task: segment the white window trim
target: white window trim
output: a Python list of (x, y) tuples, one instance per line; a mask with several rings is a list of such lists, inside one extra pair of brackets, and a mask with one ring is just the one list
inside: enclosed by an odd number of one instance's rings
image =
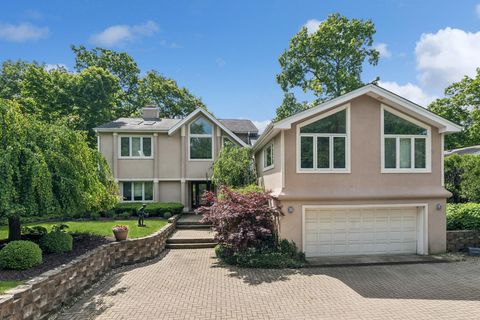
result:
[[(296, 150), (297, 168), (297, 173), (351, 173), (351, 136), (350, 113), (350, 104), (346, 104), (319, 115), (313, 118), (301, 123), (296, 126), (296, 142), (297, 146)], [(332, 168), (316, 168), (317, 164), (317, 155), (316, 151), (317, 141), (317, 137), (332, 137), (330, 140), (330, 145), (334, 137), (345, 137), (346, 141), (345, 148), (345, 168), (333, 168), (333, 151), (331, 144), (330, 147), (331, 152), (330, 157), (330, 164)], [(344, 110), (346, 110), (346, 134), (304, 133), (300, 133), (300, 129), (305, 126), (334, 114)], [(313, 147), (314, 151), (313, 168), (301, 168), (301, 137), (313, 137)]]
[[(121, 159), (153, 159), (154, 151), (153, 146), (153, 142), (154, 136), (148, 135), (119, 135), (118, 138), (118, 158)], [(137, 137), (141, 138), (141, 142), (140, 144), (142, 152), (143, 154), (143, 139), (146, 138), (150, 138), (151, 150), (151, 154), (150, 156), (122, 156), (121, 151), (121, 141), (122, 137), (125, 138), (125, 137), (129, 138), (129, 154), (131, 155), (132, 153), (132, 138), (137, 138)]]
[[(188, 161), (203, 162), (207, 161), (210, 162), (214, 160), (215, 141), (213, 133), (215, 128), (213, 123), (207, 119), (208, 118), (203, 117), (212, 127), (212, 133), (210, 134), (192, 134), (191, 131), (191, 124), (197, 120), (198, 119), (202, 117), (203, 116), (200, 116), (191, 121), (188, 125)], [(191, 138), (210, 138), (212, 142), (211, 158), (206, 159), (191, 159), (190, 155), (191, 151)]]
[[(394, 109), (383, 104), (381, 106), (381, 150), (380, 154), (381, 158), (381, 173), (431, 173), (431, 127)], [(424, 138), (426, 141), (425, 147), (426, 159), (425, 157), (426, 168), (399, 168), (400, 155), (399, 152), (399, 138), (410, 138), (413, 142), (415, 138)], [(427, 130), (427, 135), (412, 135), (390, 134), (384, 134), (384, 111), (389, 112), (401, 118)], [(385, 168), (385, 137), (395, 138), (397, 139), (396, 144), (396, 164), (397, 168)], [(411, 165), (415, 166), (414, 159), (415, 156), (414, 151), (414, 142), (411, 145)]]
[[(274, 147), (274, 143), (273, 141), (269, 143), (263, 148), (262, 154), (262, 158), (263, 162), (262, 161), (263, 172), (273, 169), (275, 166)], [(270, 147), (271, 147), (272, 153), (272, 164), (269, 166), (265, 166), (266, 162), (266, 150)]]
[[(121, 202), (129, 203), (134, 202), (145, 202), (149, 203), (150, 202), (154, 202), (155, 196), (154, 191), (155, 193), (155, 190), (154, 181), (144, 180), (126, 180), (124, 181), (120, 181), (122, 184), (122, 192), (121, 196), (122, 200)], [(142, 185), (142, 200), (134, 200), (134, 184), (136, 183), (141, 183)], [(152, 182), (152, 191), (153, 195), (152, 200), (145, 200), (145, 183), (148, 182)], [(127, 182), (132, 183), (131, 194), (131, 199), (133, 200), (124, 200), (124, 183), (126, 183)]]

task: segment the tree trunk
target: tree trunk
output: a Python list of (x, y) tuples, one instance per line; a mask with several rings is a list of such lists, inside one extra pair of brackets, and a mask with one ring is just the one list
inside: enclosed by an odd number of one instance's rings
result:
[(9, 217), (8, 220), (9, 229), (9, 233), (8, 240), (11, 241), (16, 240), (20, 240), (21, 238), (21, 229), (20, 218), (18, 217)]

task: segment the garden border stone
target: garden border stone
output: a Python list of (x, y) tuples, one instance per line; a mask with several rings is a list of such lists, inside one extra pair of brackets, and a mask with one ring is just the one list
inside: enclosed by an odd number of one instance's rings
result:
[(126, 265), (145, 261), (156, 257), (165, 249), (166, 241), (175, 229), (180, 215), (176, 215), (168, 220), (168, 224), (154, 234), (144, 237), (105, 244), (80, 256), (68, 263), (46, 272), (0, 295), (0, 319), (6, 320), (37, 319), (45, 318), (53, 312), (59, 309), (73, 297), (89, 287), (104, 274), (113, 269)]
[(452, 252), (467, 252), (469, 247), (480, 247), (480, 231), (470, 230), (456, 230), (454, 231), (447, 231), (447, 251)]

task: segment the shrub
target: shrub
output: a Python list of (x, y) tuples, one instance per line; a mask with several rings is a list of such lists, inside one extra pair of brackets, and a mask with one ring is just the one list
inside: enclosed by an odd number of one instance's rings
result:
[(251, 149), (247, 147), (225, 146), (221, 150), (219, 155), (213, 166), (213, 171), (212, 180), (215, 185), (219, 186), (240, 187), (254, 183), (256, 179), (254, 167), (255, 168)]
[(92, 212), (91, 214), (90, 212), (90, 219), (94, 221), (98, 220), (100, 218), (100, 214), (96, 212)]
[(126, 211), (124, 212), (119, 214), (116, 216), (120, 219), (124, 219), (125, 220), (129, 219), (131, 215), (130, 212)]
[(168, 219), (172, 217), (172, 214), (169, 212), (165, 212), (163, 216), (165, 219)]
[(52, 231), (42, 237), (40, 241), (40, 245), (42, 249), (46, 252), (51, 253), (63, 253), (72, 251), (73, 247), (73, 237), (69, 234), (65, 232), (59, 231)]
[(66, 232), (66, 230), (70, 227), (66, 224), (56, 224), (52, 226), (52, 232), (57, 232), (55, 231), (62, 232)]
[(480, 230), (480, 203), (467, 203), (463, 204), (447, 204), (447, 230)]
[(0, 268), (4, 269), (25, 270), (36, 266), (42, 263), (42, 251), (38, 245), (30, 241), (21, 241), (13, 241), (7, 244), (0, 252)]
[(38, 242), (48, 231), (45, 227), (39, 226), (23, 226), (21, 229), (22, 238), (25, 240), (33, 241), (34, 242)]
[(104, 212), (103, 211), (103, 216), (106, 218), (110, 218), (110, 219), (115, 217), (115, 211), (113, 210), (109, 210)]
[(215, 234), (215, 239), (222, 245), (226, 245), (232, 248), (233, 252), (245, 251), (248, 248), (256, 248), (260, 249), (270, 246), (274, 242), (275, 224), (275, 219), (281, 215), (280, 207), (277, 204), (276, 198), (269, 193), (265, 192), (251, 192), (242, 194), (231, 190), (223, 186), (220, 190), (221, 196), (217, 198), (213, 192), (204, 192), (204, 202), (212, 205), (196, 209), (196, 213), (203, 214), (203, 221), (211, 223)]
[[(167, 203), (157, 202), (155, 203), (147, 203), (145, 210), (146, 214), (150, 216), (157, 217), (162, 217), (166, 212), (170, 212), (173, 215), (182, 213), (184, 208), (183, 204), (179, 203)], [(134, 203), (121, 203), (116, 206), (114, 210), (117, 215), (124, 212), (128, 212), (132, 215), (136, 215), (138, 210), (143, 204), (135, 201)]]
[(239, 188), (232, 189), (236, 192), (244, 194), (246, 193), (257, 192), (261, 192), (265, 191), (259, 186), (255, 184), (252, 184)]
[(445, 158), (445, 188), (454, 194), (449, 201), (454, 203), (465, 202), (480, 202), (480, 179), (477, 178), (480, 176), (480, 156), (476, 155), (462, 155), (454, 154)]

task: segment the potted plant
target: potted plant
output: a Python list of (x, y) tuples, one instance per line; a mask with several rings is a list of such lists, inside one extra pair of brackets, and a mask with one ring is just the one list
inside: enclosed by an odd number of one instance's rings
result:
[(116, 241), (122, 241), (127, 239), (128, 234), (128, 230), (129, 230), (127, 225), (115, 225), (112, 229), (115, 237), (116, 239)]

